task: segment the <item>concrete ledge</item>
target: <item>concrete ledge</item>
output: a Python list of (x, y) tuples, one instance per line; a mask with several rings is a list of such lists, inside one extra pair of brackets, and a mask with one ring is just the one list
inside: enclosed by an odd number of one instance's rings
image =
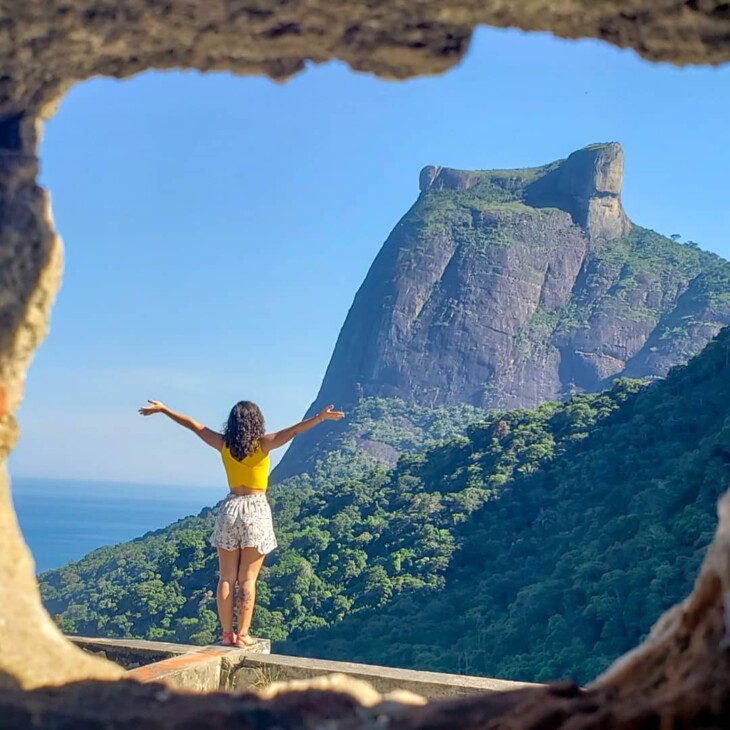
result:
[(224, 659), (224, 666), (228, 663), (226, 687), (235, 692), (243, 692), (264, 687), (272, 682), (307, 679), (329, 674), (343, 674), (369, 682), (375, 689), (384, 694), (398, 690), (407, 690), (427, 698), (441, 698), (471, 696), (485, 693), (500, 692), (539, 686), (535, 684), (495, 679), (422, 671), (399, 669), (379, 666), (277, 655), (265, 656), (250, 654), (243, 657), (239, 665), (231, 664), (237, 658), (231, 654)]
[(129, 678), (142, 683), (162, 683), (177, 690), (193, 692), (231, 691), (239, 693), (262, 689), (276, 682), (310, 679), (332, 675), (343, 675), (367, 682), (384, 695), (400, 690), (406, 690), (428, 699), (470, 696), (540, 686), (528, 683), (461, 675), (401, 669), (372, 665), (269, 654), (270, 642), (262, 639), (253, 647), (242, 649), (236, 647), (200, 646), (138, 640), (125, 640), (77, 637), (69, 637), (75, 644), (92, 653), (101, 653), (126, 667)]
[(221, 687), (221, 659), (226, 650), (222, 648), (218, 649), (208, 648), (200, 652), (180, 655), (131, 670), (127, 674), (128, 678), (144, 683), (163, 683), (178, 690), (197, 692), (218, 691)]
[(69, 636), (68, 639), (85, 651), (92, 654), (101, 656), (120, 665), (128, 670), (170, 658), (182, 654), (197, 652), (204, 648), (199, 646), (153, 641), (126, 639), (111, 639)]
[[(82, 637), (68, 637), (72, 642), (87, 652), (103, 656), (128, 670), (127, 677), (140, 682), (161, 682), (176, 689), (194, 692), (216, 691), (228, 688), (231, 680), (229, 667), (241, 664), (245, 657), (253, 653), (269, 653), (271, 642), (260, 638), (256, 645), (242, 649), (234, 647), (190, 645), (129, 639), (125, 640)], [(224, 664), (223, 658), (229, 657)]]
[(248, 657), (256, 655), (250, 652), (268, 650), (269, 646), (268, 641), (261, 640), (258, 645), (244, 649), (233, 647), (196, 647), (196, 652), (182, 653), (176, 656), (128, 671), (127, 676), (131, 679), (144, 683), (158, 682), (177, 689), (193, 692), (207, 692), (231, 689), (232, 677), (231, 668), (243, 665)]

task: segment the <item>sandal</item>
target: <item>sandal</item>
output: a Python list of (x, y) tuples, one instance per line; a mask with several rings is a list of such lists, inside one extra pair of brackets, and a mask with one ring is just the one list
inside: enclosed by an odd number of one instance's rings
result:
[(254, 646), (258, 643), (258, 639), (254, 638), (247, 633), (245, 634), (240, 634), (235, 638), (234, 645), (240, 648), (248, 648)]
[(235, 632), (231, 631), (227, 632), (222, 632), (221, 646), (232, 646), (237, 645), (238, 639), (239, 637), (236, 636)]

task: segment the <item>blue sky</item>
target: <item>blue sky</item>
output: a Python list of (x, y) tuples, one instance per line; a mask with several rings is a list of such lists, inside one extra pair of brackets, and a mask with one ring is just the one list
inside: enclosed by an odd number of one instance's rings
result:
[(215, 427), (222, 423), (231, 404), (242, 397), (259, 401), (272, 430), (297, 420), (315, 396), (352, 298), (386, 236), (418, 196), (418, 171), (427, 164), (477, 169), (532, 166), (558, 159), (591, 142), (619, 140), (626, 153), (624, 205), (632, 220), (666, 234), (678, 233), (730, 258), (730, 212), (726, 196), (730, 151), (726, 143), (730, 69), (681, 69), (642, 62), (635, 54), (591, 41), (569, 42), (538, 34), (484, 29), (477, 33), (466, 61), (444, 76), (396, 83), (380, 81), (336, 63), (314, 67), (283, 85), (263, 79), (175, 72), (147, 74), (122, 82), (98, 78), (73, 88), (46, 127), (42, 149), (42, 180), (51, 192), (54, 217), (66, 250), (65, 280), (52, 317), (50, 334), (34, 360), (20, 417), (22, 438), (9, 464), (13, 475), (157, 483), (223, 486), (222, 473), (214, 452), (162, 417), (142, 420), (135, 410), (147, 398), (156, 398)]

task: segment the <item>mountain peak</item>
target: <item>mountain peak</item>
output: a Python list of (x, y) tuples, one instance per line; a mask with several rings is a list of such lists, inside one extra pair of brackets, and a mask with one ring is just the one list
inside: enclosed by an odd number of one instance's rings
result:
[(530, 185), (526, 192), (525, 201), (536, 207), (556, 207), (570, 213), (576, 223), (584, 229), (592, 241), (618, 239), (630, 231), (631, 224), (624, 212), (621, 203), (621, 194), (623, 179), (624, 155), (620, 143), (613, 142), (590, 145), (572, 153), (554, 169)]
[[(394, 229), (377, 256), (348, 313), (312, 413), (330, 402), (347, 409), (361, 397), (397, 398), (423, 406), (468, 404), (487, 409), (530, 407), (577, 392), (601, 390), (619, 376), (657, 377), (701, 348), (730, 318), (730, 301), (722, 294), (730, 289), (730, 265), (629, 222), (622, 208), (623, 150), (616, 142), (587, 146), (562, 159), (540, 167), (508, 170), (467, 171), (431, 166), (421, 171), (421, 196)], [(276, 470), (277, 479), (299, 471), (317, 455), (316, 442), (326, 436), (324, 428), (296, 440)]]
[(457, 191), (468, 190), (484, 182), (506, 187), (509, 180), (509, 188), (515, 199), (536, 208), (553, 207), (570, 213), (576, 224), (582, 227), (592, 240), (620, 238), (630, 230), (630, 223), (621, 206), (621, 193), (623, 178), (623, 149), (618, 142), (591, 144), (570, 154), (566, 159), (539, 167), (519, 169), (470, 171), (430, 165), (420, 170), (419, 187), (421, 192), (450, 190)]
[(620, 144), (616, 142), (592, 144), (572, 153), (560, 166), (559, 187), (566, 193), (581, 197), (591, 197), (597, 195), (620, 195), (623, 181), (623, 165), (624, 157), (623, 150)]

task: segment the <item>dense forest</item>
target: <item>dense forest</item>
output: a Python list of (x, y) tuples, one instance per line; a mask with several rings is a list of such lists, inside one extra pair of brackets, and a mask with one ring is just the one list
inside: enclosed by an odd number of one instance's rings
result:
[[(618, 381), (612, 391), (600, 395), (575, 397), (563, 407), (546, 406), (516, 426), (509, 413), (498, 422), (468, 429), (469, 443), (446, 445), (417, 458), (417, 476), (435, 502), (453, 495), (470, 471), (482, 485), (495, 450), (511, 449), (510, 440), (532, 430), (542, 432), (526, 449), (514, 451), (511, 473), (494, 498), (451, 531), (458, 547), (442, 577), (444, 587), (411, 591), (380, 607), (354, 614), (328, 629), (293, 634), (283, 651), (341, 659), (354, 655), (362, 661), (534, 680), (567, 677), (586, 682), (639, 641), (662, 612), (689, 592), (716, 524), (716, 501), (730, 484), (730, 331), (726, 330), (688, 365), (675, 368), (667, 379), (639, 388), (635, 381)], [(548, 422), (540, 423), (540, 412), (552, 408)]]
[[(337, 444), (310, 474), (296, 476), (272, 487), (271, 495), (281, 546), (270, 558), (261, 583), (254, 628), (277, 643), (275, 650), (335, 658), (529, 680), (568, 677), (584, 682), (641, 639), (661, 612), (688, 592), (714, 530), (716, 500), (730, 482), (730, 330), (725, 329), (698, 357), (651, 384), (621, 378), (603, 393), (578, 395), (566, 402), (497, 413), (463, 407), (428, 409), (382, 399), (362, 400)], [(80, 561), (40, 576), (46, 605), (66, 632), (209, 643), (217, 637), (214, 596), (215, 556), (206, 543), (215, 514), (208, 510), (124, 545), (97, 550)], [(361, 446), (365, 442), (402, 453), (394, 468), (373, 460)]]

